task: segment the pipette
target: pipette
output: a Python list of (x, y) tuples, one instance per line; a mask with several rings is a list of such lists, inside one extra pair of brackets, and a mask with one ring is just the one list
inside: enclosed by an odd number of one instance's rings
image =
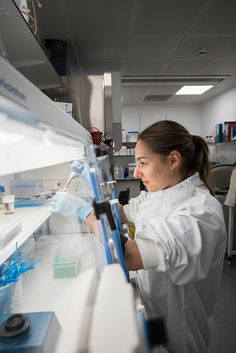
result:
[(65, 192), (70, 183), (75, 177), (79, 177), (84, 171), (85, 170), (85, 166), (83, 162), (81, 161), (75, 161), (71, 163), (71, 171), (70, 176), (63, 190)]
[(71, 172), (70, 176), (66, 184), (65, 183), (65, 187), (63, 189), (64, 192), (66, 192), (66, 190), (73, 178), (74, 179), (77, 175), (77, 173), (75, 172)]

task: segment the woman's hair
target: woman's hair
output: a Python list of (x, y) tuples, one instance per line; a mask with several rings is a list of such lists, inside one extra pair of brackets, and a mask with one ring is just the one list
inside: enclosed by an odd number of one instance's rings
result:
[(150, 149), (154, 153), (167, 156), (174, 150), (178, 151), (182, 157), (182, 162), (180, 172), (183, 180), (197, 172), (199, 172), (200, 178), (213, 195), (213, 192), (209, 184), (209, 176), (210, 168), (208, 156), (208, 147), (205, 141), (200, 136), (192, 135), (189, 133), (187, 129), (175, 121), (163, 120), (153, 124), (141, 132), (138, 137), (138, 140), (142, 140)]

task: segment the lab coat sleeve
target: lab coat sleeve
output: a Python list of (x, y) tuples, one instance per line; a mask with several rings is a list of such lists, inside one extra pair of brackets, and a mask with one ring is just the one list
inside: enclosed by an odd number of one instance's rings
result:
[(142, 202), (146, 200), (147, 196), (147, 192), (145, 191), (141, 191), (140, 195), (138, 197), (130, 199), (128, 204), (123, 206), (124, 212), (128, 221), (133, 223), (135, 222), (135, 218), (138, 212), (140, 206)]
[[(220, 235), (225, 236), (225, 230), (223, 220), (222, 210), (216, 214), (209, 208), (200, 204), (193, 204), (195, 205), (183, 206), (177, 209), (166, 219), (159, 219), (145, 220), (142, 225), (142, 229), (139, 229), (136, 235), (136, 240), (142, 259), (144, 265), (144, 269), (153, 268), (159, 272), (166, 272), (175, 284), (184, 284), (196, 281), (207, 276)], [(149, 239), (148, 243), (145, 239)]]

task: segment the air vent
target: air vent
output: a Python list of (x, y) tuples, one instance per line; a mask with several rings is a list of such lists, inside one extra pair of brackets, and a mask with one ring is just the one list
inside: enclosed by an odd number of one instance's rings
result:
[(199, 75), (185, 76), (170, 76), (166, 75), (168, 76), (123, 76), (121, 80), (121, 82), (123, 86), (127, 85), (153, 85), (166, 84), (164, 83), (171, 84), (179, 85), (190, 84), (216, 84), (220, 82), (229, 77), (229, 75), (210, 75), (205, 75), (197, 76)]
[(163, 102), (167, 101), (171, 96), (172, 98), (172, 95), (146, 95), (143, 100), (143, 102)]

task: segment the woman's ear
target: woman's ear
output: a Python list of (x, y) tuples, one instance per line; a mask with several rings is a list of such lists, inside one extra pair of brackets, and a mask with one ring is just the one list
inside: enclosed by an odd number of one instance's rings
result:
[(175, 150), (171, 152), (168, 157), (169, 162), (170, 166), (171, 171), (172, 170), (176, 170), (175, 169), (180, 166), (182, 160), (182, 156), (181, 155), (178, 151)]

